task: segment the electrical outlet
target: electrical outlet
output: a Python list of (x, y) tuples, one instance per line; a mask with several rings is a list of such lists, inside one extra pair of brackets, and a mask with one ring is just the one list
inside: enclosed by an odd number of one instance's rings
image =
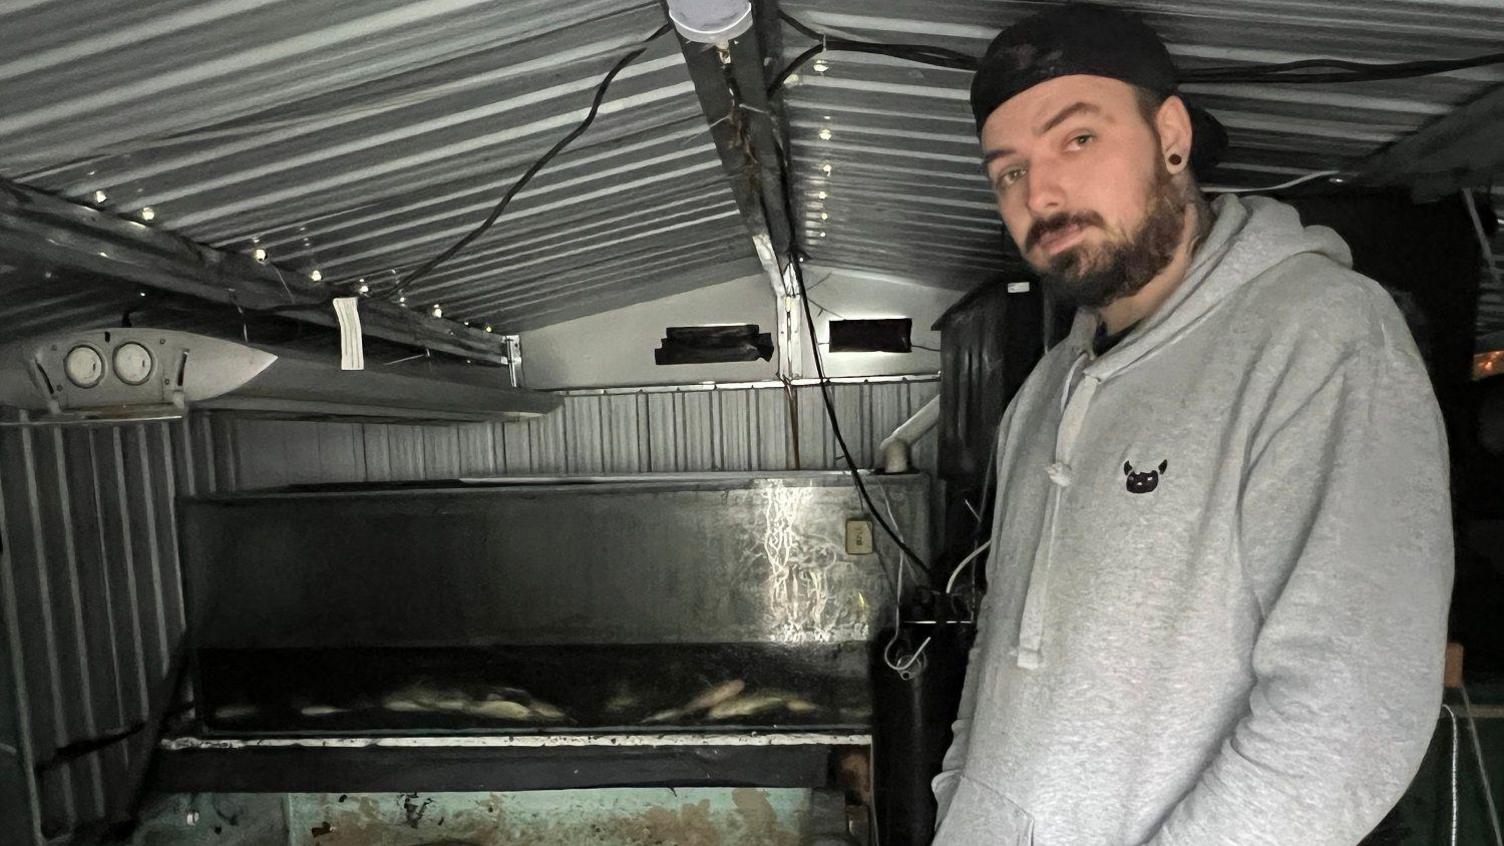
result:
[(872, 525), (870, 521), (863, 519), (847, 519), (845, 526), (845, 549), (848, 554), (857, 555), (872, 554), (874, 551)]

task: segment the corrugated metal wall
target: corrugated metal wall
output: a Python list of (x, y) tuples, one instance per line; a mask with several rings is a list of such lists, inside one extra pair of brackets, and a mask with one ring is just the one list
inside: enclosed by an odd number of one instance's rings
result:
[[(174, 521), (176, 495), (195, 491), (195, 475), (187, 449), (188, 421), (107, 427), (71, 428), (0, 428), (0, 538), (5, 543), (0, 592), (12, 662), (6, 685), (16, 693), (20, 732), (18, 753), (26, 769), (50, 759), (57, 748), (142, 721), (184, 626)], [(128, 770), (130, 750), (121, 745), (42, 773), (35, 796), (44, 834), (58, 834), (80, 821), (99, 818)]]
[[(421, 480), (469, 476), (784, 469), (794, 467), (794, 444), (803, 469), (837, 468), (840, 456), (825, 419), (817, 386), (760, 386), (631, 390), (570, 394), (562, 410), (534, 421), (491, 425), (437, 426), (273, 421), (214, 414), (177, 422), (84, 428), (0, 427), (0, 610), (13, 660), (0, 668), (17, 701), (16, 756), (27, 770), (61, 746), (130, 725), (145, 716), (184, 624), (174, 512), (177, 495), (320, 482)], [(116, 746), (45, 773), (33, 794), (25, 783), (0, 800), (35, 804), (43, 834), (52, 836), (100, 816), (118, 796), (130, 762), (128, 748)], [(876, 444), (939, 390), (937, 378), (919, 377), (836, 385), (833, 394), (846, 438), (862, 464), (872, 464)], [(916, 456), (918, 467), (933, 467), (933, 445), (925, 445)]]
[[(789, 394), (780, 386), (626, 390), (569, 394), (561, 411), (530, 422), (436, 427), (381, 424), (293, 422), (214, 416), (207, 427), (216, 459), (208, 485), (240, 490), (308, 483), (435, 479), (482, 476), (806, 469), (829, 469), (839, 466), (840, 454), (826, 422), (817, 385), (799, 385)], [(832, 394), (845, 436), (859, 462), (870, 466), (877, 443), (939, 391), (934, 377), (833, 385)], [(916, 457), (920, 467), (933, 466), (925, 454)], [(799, 463), (795, 462), (796, 429)]]

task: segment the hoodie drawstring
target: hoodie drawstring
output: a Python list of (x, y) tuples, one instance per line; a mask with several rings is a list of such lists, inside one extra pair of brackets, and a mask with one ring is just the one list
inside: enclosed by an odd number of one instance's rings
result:
[(1035, 670), (1041, 665), (1044, 616), (1048, 590), (1049, 569), (1054, 545), (1057, 517), (1065, 491), (1074, 481), (1069, 457), (1084, 425), (1087, 410), (1101, 381), (1097, 376), (1082, 375), (1078, 386), (1075, 382), (1087, 356), (1078, 357), (1066, 379), (1062, 400), (1062, 413), (1056, 439), (1055, 461), (1045, 469), (1054, 486), (1046, 510), (1042, 540), (1036, 551), (1022, 613), (1017, 654), (1018, 667)]

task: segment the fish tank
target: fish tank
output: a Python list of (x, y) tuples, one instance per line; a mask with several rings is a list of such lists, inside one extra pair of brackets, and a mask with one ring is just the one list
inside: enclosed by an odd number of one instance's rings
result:
[[(847, 474), (783, 473), (444, 483), (431, 485), (330, 487), (184, 498), (179, 507), (196, 709), (206, 734), (239, 735), (863, 730), (871, 724), (871, 644), (880, 625), (891, 619), (897, 547), (879, 533), (871, 549), (847, 549), (847, 523), (866, 516)], [(927, 547), (930, 504), (926, 476), (868, 477), (910, 546)]]

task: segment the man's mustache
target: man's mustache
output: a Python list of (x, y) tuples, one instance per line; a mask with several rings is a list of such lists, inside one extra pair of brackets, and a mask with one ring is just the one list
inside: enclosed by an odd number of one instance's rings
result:
[(1102, 226), (1102, 219), (1097, 213), (1089, 211), (1082, 211), (1073, 213), (1062, 213), (1038, 221), (1032, 226), (1027, 234), (1024, 247), (1025, 251), (1032, 250), (1037, 244), (1040, 239), (1052, 233), (1069, 227), (1073, 225), (1079, 225), (1083, 227), (1093, 225)]

